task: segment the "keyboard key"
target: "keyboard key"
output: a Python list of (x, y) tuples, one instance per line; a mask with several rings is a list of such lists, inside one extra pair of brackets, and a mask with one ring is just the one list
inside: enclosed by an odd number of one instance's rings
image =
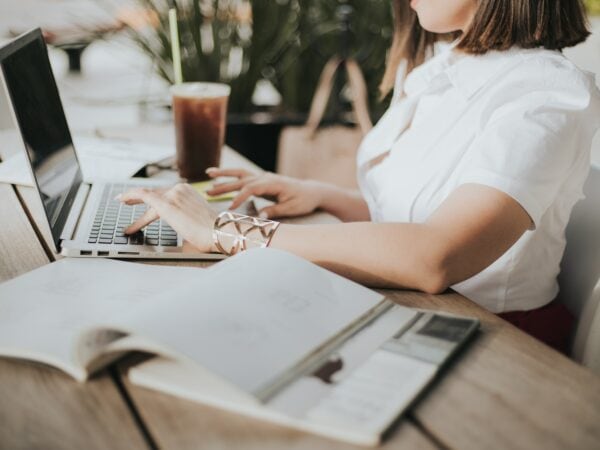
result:
[(96, 243), (97, 239), (95, 238), (90, 237), (88, 240), (88, 243)]
[(114, 239), (114, 243), (117, 244), (127, 244), (128, 242), (128, 238), (126, 237), (117, 237)]
[(136, 233), (132, 235), (131, 235), (129, 239), (129, 243), (133, 245), (143, 245), (144, 241), (144, 237), (142, 233)]
[(112, 242), (112, 238), (108, 239), (107, 238), (103, 238), (101, 237), (98, 242), (102, 244), (111, 244)]
[(151, 245), (157, 245), (159, 244), (159, 240), (156, 238), (146, 238), (146, 244)]
[(161, 239), (160, 241), (160, 245), (167, 246), (177, 246), (177, 240), (165, 240)]

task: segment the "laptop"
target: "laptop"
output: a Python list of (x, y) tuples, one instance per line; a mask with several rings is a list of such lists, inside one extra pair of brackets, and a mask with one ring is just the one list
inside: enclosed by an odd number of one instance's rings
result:
[(39, 28), (22, 35), (0, 49), (0, 79), (8, 97), (14, 120), (19, 129), (37, 190), (40, 196), (57, 253), (67, 256), (88, 257), (175, 259), (223, 259), (223, 254), (202, 253), (186, 242), (164, 220), (157, 220), (134, 235), (124, 235), (123, 229), (144, 213), (147, 205), (124, 205), (114, 199), (116, 195), (136, 186), (152, 187), (169, 186), (162, 181), (147, 179), (130, 180), (118, 183), (87, 183), (83, 181), (82, 173), (50, 64), (46, 44)]

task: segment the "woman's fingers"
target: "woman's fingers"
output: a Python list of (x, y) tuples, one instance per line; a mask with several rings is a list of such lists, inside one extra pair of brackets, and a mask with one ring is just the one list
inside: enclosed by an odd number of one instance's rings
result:
[(294, 216), (298, 214), (298, 202), (294, 200), (290, 200), (282, 203), (277, 203), (273, 205), (268, 206), (264, 208), (259, 211), (259, 217), (265, 219), (278, 218), (285, 217)]
[(148, 210), (138, 219), (123, 231), (128, 234), (134, 233), (159, 218), (169, 223), (182, 238), (203, 251), (210, 251), (212, 247), (212, 227), (217, 215), (209, 206), (205, 199), (190, 185), (180, 183), (167, 190), (139, 189), (132, 189), (121, 196), (122, 202), (143, 202), (148, 206)]
[(214, 168), (209, 168), (205, 171), (209, 177), (214, 178), (222, 176), (229, 176), (239, 178), (241, 178), (253, 175), (253, 173), (245, 169), (221, 169), (212, 167)]
[(168, 205), (162, 197), (161, 193), (150, 189), (142, 188), (136, 188), (124, 193), (120, 195), (120, 200), (125, 203), (131, 204), (136, 203), (144, 203), (148, 205), (149, 209), (141, 217), (123, 231), (127, 234), (133, 233), (160, 217), (162, 210), (167, 209)]
[(261, 195), (258, 193), (259, 189), (259, 185), (255, 184), (248, 184), (241, 189), (237, 196), (233, 199), (231, 204), (229, 207), (230, 210), (233, 210), (237, 208), (248, 199), (251, 195)]
[(234, 191), (240, 190), (244, 185), (248, 183), (248, 181), (237, 181), (235, 182), (228, 182), (216, 184), (209, 190), (206, 191), (207, 194), (211, 196), (215, 196)]
[(158, 214), (154, 208), (149, 208), (143, 215), (125, 229), (124, 232), (126, 234), (132, 234), (138, 231), (147, 225), (151, 223), (159, 218)]
[(115, 200), (118, 200), (128, 205), (134, 205), (139, 204), (144, 202), (141, 199), (137, 198), (129, 198), (125, 200), (124, 197), (125, 194), (120, 194), (115, 197)]
[(153, 189), (143, 188), (133, 188), (125, 192), (116, 196), (115, 199), (129, 205), (133, 205), (143, 203), (142, 194), (153, 193), (159, 195), (163, 194), (171, 188), (157, 188)]
[(233, 210), (240, 206), (243, 203), (252, 195), (260, 196), (269, 195), (276, 195), (280, 192), (281, 188), (279, 185), (270, 181), (258, 181), (256, 182), (247, 184), (242, 188), (237, 196), (233, 199), (229, 209)]

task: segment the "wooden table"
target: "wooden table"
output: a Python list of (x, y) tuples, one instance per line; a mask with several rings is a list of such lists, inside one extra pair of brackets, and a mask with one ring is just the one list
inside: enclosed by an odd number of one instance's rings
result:
[[(508, 448), (539, 449), (600, 449), (600, 378), (456, 293), (435, 296), (413, 292), (389, 290), (383, 292), (399, 304), (478, 317), (482, 324), (481, 331), (475, 340), (420, 399), (391, 431), (382, 448), (407, 449), (453, 448), (460, 449)], [(20, 360), (0, 358), (0, 448), (79, 449), (209, 448), (270, 449), (343, 449), (348, 445), (179, 399), (131, 385), (126, 376), (126, 368), (136, 361), (130, 358), (102, 372), (85, 384), (79, 384), (59, 371), (40, 364)], [(33, 189), (0, 183), (0, 282), (56, 260), (37, 194)], [(170, 140), (165, 130), (149, 129), (134, 133), (114, 130), (108, 133), (112, 136), (144, 138), (154, 143)], [(224, 165), (250, 164), (229, 149), (224, 156)], [(329, 215), (317, 214), (302, 220), (314, 222), (333, 221)]]

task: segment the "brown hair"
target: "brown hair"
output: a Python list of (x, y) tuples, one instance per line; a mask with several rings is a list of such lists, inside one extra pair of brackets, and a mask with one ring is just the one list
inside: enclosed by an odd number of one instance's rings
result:
[[(577, 44), (585, 40), (589, 34), (584, 6), (581, 0), (477, 0), (479, 4), (469, 29), (463, 34), (456, 48), (471, 54), (483, 54), (490, 50), (505, 50), (515, 46), (526, 48), (542, 47), (547, 49), (558, 50)], [(437, 34), (424, 30), (419, 23), (417, 15), (406, 0), (393, 0), (394, 26), (394, 36), (380, 87), (381, 92), (384, 97), (393, 87), (399, 62), (403, 60), (407, 61), (409, 71), (424, 62), (435, 41), (456, 39), (462, 35), (460, 31), (448, 34)]]

